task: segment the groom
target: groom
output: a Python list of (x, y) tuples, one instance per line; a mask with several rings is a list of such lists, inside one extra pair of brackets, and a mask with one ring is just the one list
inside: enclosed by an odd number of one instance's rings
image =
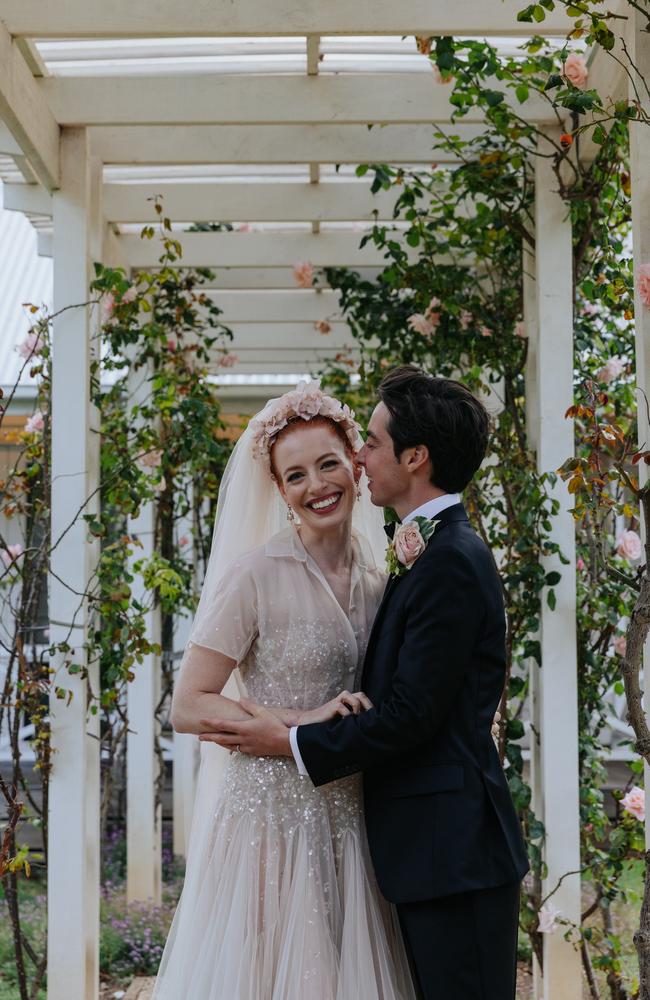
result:
[[(360, 714), (288, 730), (269, 713), (258, 709), (250, 722), (224, 724), (227, 735), (212, 738), (230, 748), (239, 742), (247, 753), (294, 756), (300, 770), (318, 786), (362, 770), (368, 840), (379, 887), (386, 898), (396, 904), (414, 973), (424, 1000), (511, 1000), (515, 997), (519, 887), (528, 865), (519, 825), (491, 733), (491, 724), (503, 690), (505, 675), (505, 620), (501, 584), (490, 552), (471, 527), (459, 496), (478, 469), (486, 452), (489, 420), (483, 405), (462, 385), (406, 365), (389, 373), (378, 388), (379, 402), (370, 420), (367, 441), (358, 457), (366, 472), (374, 505), (393, 508), (410, 530), (403, 529), (393, 565), (399, 573), (391, 575), (368, 642), (361, 687), (375, 706)], [(425, 548), (412, 527), (429, 536), (429, 519), (437, 522)], [(407, 570), (398, 557), (416, 557)]]

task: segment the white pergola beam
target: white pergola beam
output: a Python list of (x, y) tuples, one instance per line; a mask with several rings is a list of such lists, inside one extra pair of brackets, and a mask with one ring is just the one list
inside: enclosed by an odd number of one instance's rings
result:
[[(450, 103), (451, 87), (436, 83), (433, 73), (346, 73), (304, 77), (297, 74), (220, 74), (199, 74), (184, 77), (172, 76), (51, 77), (39, 80), (39, 88), (61, 125), (185, 125), (380, 124), (424, 124), (448, 122), (455, 106)], [(511, 92), (504, 87), (504, 92), (529, 122), (557, 123), (557, 116), (548, 100), (533, 94), (522, 107)], [(483, 110), (471, 108), (462, 120), (466, 123), (484, 122)]]
[[(526, 38), (534, 33), (535, 25), (517, 22), (517, 14), (521, 7), (519, 0), (454, 0), (403, 0), (398, 5), (391, 0), (364, 0), (351, 4), (346, 0), (303, 0), (298, 6), (291, 0), (269, 0), (260, 6), (258, 0), (212, 0), (188, 0), (180, 6), (176, 0), (156, 0), (155, 4), (144, 6), (128, 0), (115, 0), (110, 4), (92, 4), (82, 0), (3, 0), (2, 16), (11, 34), (44, 38), (83, 38), (166, 37), (340, 35), (458, 35), (481, 36), (489, 34)], [(562, 8), (546, 13), (544, 34), (566, 34), (573, 28), (573, 22)]]
[[(242, 374), (261, 373), (265, 374), (296, 373), (317, 370), (338, 355), (344, 354), (348, 358), (358, 361), (359, 351), (357, 347), (351, 346), (343, 348), (324, 348), (320, 350), (258, 349), (253, 351), (241, 350), (238, 364), (228, 369), (227, 374)], [(218, 375), (220, 371), (216, 363), (213, 367), (214, 374)]]
[(356, 344), (348, 325), (341, 322), (331, 324), (331, 333), (321, 334), (316, 330), (312, 321), (289, 320), (285, 323), (245, 322), (230, 323), (224, 316), (224, 321), (233, 332), (234, 339), (227, 347), (237, 353), (241, 350), (255, 351), (257, 348), (267, 350), (328, 351)]
[[(399, 190), (382, 190), (373, 195), (369, 184), (364, 181), (323, 182), (316, 184), (298, 182), (262, 183), (253, 182), (227, 183), (210, 180), (205, 182), (133, 183), (106, 183), (103, 195), (105, 217), (109, 223), (143, 223), (152, 221), (152, 198), (161, 197), (165, 215), (175, 222), (306, 222), (310, 221), (329, 222), (391, 220)], [(4, 208), (39, 215), (52, 214), (51, 197), (40, 186), (18, 183), (4, 184)], [(468, 207), (463, 204), (456, 208), (458, 216), (467, 217)], [(440, 193), (445, 194), (441, 184)]]
[(53, 211), (53, 204), (52, 197), (41, 185), (20, 183), (4, 183), (3, 188), (3, 206), (5, 210), (19, 211), (29, 215), (38, 215), (51, 216)]
[(229, 325), (236, 323), (257, 323), (268, 324), (272, 327), (278, 324), (284, 325), (296, 322), (314, 322), (327, 319), (331, 324), (344, 322), (337, 293), (329, 288), (321, 291), (296, 288), (290, 291), (237, 291), (213, 292), (210, 299), (222, 310), (224, 322)]
[[(296, 284), (290, 267), (220, 267), (210, 284), (212, 289), (235, 290), (243, 289), (251, 291), (276, 289), (281, 290), (296, 290)], [(354, 268), (364, 280), (376, 281), (382, 269), (379, 265), (375, 267), (360, 266)]]
[(152, 214), (152, 203), (148, 199), (156, 195), (161, 196), (165, 214), (174, 221), (271, 222), (305, 222), (314, 220), (322, 222), (391, 220), (399, 191), (382, 191), (373, 196), (369, 184), (360, 182), (311, 183), (223, 183), (222, 182), (189, 183), (109, 184), (105, 185), (105, 208), (107, 221), (119, 223), (149, 221)]
[(59, 186), (59, 161), (60, 129), (19, 48), (4, 24), (0, 20), (0, 117), (22, 153), (26, 157), (35, 176), (50, 192)]
[[(259, 268), (264, 266), (292, 268), (297, 261), (309, 261), (316, 267), (338, 266), (343, 267), (378, 267), (387, 265), (384, 253), (370, 242), (360, 249), (360, 233), (322, 232), (316, 235), (302, 232), (208, 233), (179, 233), (184, 255), (177, 266), (218, 268), (225, 267), (244, 267)], [(144, 240), (138, 235), (127, 235), (117, 237), (125, 258), (134, 268), (149, 268), (158, 265), (161, 250), (156, 240)], [(440, 257), (440, 265), (452, 263), (451, 257)], [(397, 231), (395, 236), (398, 240), (400, 235)], [(472, 261), (466, 260), (467, 267)], [(409, 253), (416, 253), (407, 248)]]
[[(453, 154), (435, 148), (436, 142), (430, 125), (390, 125), (369, 130), (363, 125), (277, 125), (245, 126), (176, 125), (172, 126), (122, 126), (91, 129), (93, 151), (106, 164), (226, 164), (397, 163), (422, 164), (458, 162)], [(468, 141), (483, 133), (481, 125), (455, 124), (444, 129), (445, 134)]]

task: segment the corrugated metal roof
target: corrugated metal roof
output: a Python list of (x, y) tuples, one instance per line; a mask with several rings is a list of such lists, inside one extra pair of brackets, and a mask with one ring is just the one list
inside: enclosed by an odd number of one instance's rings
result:
[[(0, 385), (14, 385), (23, 362), (14, 346), (24, 340), (31, 322), (25, 303), (52, 305), (52, 263), (50, 259), (38, 257), (36, 248), (37, 234), (23, 213), (2, 211), (0, 195)], [(27, 387), (34, 382), (26, 371), (20, 383)]]

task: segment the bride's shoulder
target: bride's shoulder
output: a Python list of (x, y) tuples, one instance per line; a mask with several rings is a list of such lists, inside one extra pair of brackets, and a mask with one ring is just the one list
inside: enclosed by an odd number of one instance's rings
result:
[(289, 557), (296, 554), (297, 545), (295, 537), (295, 531), (289, 527), (278, 532), (265, 542), (258, 546), (241, 554), (231, 564), (229, 571), (237, 571), (247, 573), (262, 574), (266, 571), (273, 573), (276, 558), (285, 556)]

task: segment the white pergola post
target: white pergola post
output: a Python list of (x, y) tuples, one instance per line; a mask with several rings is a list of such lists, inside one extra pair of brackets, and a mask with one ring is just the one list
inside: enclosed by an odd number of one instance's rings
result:
[[(557, 556), (544, 558), (544, 570), (561, 572), (561, 582), (555, 587), (556, 609), (548, 607), (546, 588), (542, 594), (541, 625), (542, 666), (538, 678), (540, 732), (539, 765), (543, 803), (542, 818), (546, 831), (544, 851), (547, 873), (542, 886), (542, 897), (556, 890), (550, 901), (567, 921), (580, 925), (580, 878), (578, 747), (575, 548), (575, 532), (567, 487), (559, 479), (550, 492), (560, 502), (560, 510), (553, 520), (553, 536), (568, 564), (562, 563)], [(539, 416), (537, 450), (538, 471), (554, 473), (574, 451), (574, 424), (564, 414), (573, 401), (573, 328), (572, 233), (568, 207), (559, 195), (551, 159), (538, 156), (535, 168), (535, 205), (537, 310), (537, 379)], [(566, 926), (544, 936), (544, 961), (541, 996), (546, 1000), (573, 1000), (581, 995), (581, 961), (579, 951), (565, 937)]]
[[(95, 1000), (98, 996), (99, 906), (99, 717), (88, 714), (88, 689), (98, 694), (99, 664), (85, 664), (84, 641), (91, 625), (88, 604), (83, 598), (98, 558), (98, 543), (88, 540), (86, 524), (79, 514), (98, 511), (99, 445), (97, 414), (90, 401), (91, 315), (87, 305), (91, 275), (91, 253), (97, 241), (99, 176), (99, 164), (91, 164), (85, 128), (64, 130), (61, 139), (61, 187), (54, 195), (54, 312), (78, 303), (80, 307), (63, 312), (54, 322), (52, 392), (52, 551), (49, 602), (50, 631), (52, 643), (69, 642), (70, 653), (55, 657), (53, 686), (72, 693), (72, 702), (52, 696), (50, 707), (52, 762), (49, 797), (48, 870), (48, 1000)], [(67, 673), (64, 660), (88, 667), (88, 676)]]
[[(522, 255), (523, 314), (527, 340), (527, 353), (525, 377), (526, 391), (526, 425), (528, 445), (531, 451), (536, 451), (538, 444), (538, 433), (540, 417), (538, 368), (539, 354), (539, 333), (535, 252), (526, 245)], [(532, 657), (529, 663), (529, 706), (530, 728), (529, 735), (530, 757), (530, 784), (532, 795), (531, 805), (536, 816), (542, 820), (544, 809), (540, 745), (541, 722), (540, 717), (540, 665)], [(535, 997), (542, 997), (541, 966), (533, 954), (533, 987)]]
[[(634, 275), (638, 276), (640, 265), (650, 264), (650, 179), (648, 175), (648, 164), (650, 160), (650, 129), (644, 124), (630, 123), (631, 204), (632, 216)], [(635, 339), (638, 435), (639, 447), (650, 448), (650, 425), (648, 421), (646, 399), (650, 401), (650, 308), (642, 303), (635, 280)], [(650, 114), (650, 104), (644, 82), (650, 80), (650, 37), (645, 29), (646, 17), (630, 7), (628, 26), (628, 45), (632, 66), (629, 95), (631, 100), (639, 100), (646, 114)], [(650, 685), (644, 684), (644, 705), (646, 713), (650, 712)], [(650, 641), (646, 646), (644, 658), (644, 670), (646, 677), (650, 660)], [(650, 769), (646, 764), (644, 770), (644, 788), (650, 788)], [(650, 815), (646, 820), (646, 847), (650, 850)], [(647, 478), (647, 469), (641, 461), (638, 466), (640, 478)]]
[[(158, 906), (161, 900), (161, 804), (156, 802), (159, 777), (159, 760), (154, 748), (160, 732), (155, 715), (160, 696), (160, 663), (158, 655), (150, 654), (134, 665), (134, 677), (127, 688), (127, 712), (129, 725), (127, 741), (127, 901), (151, 901)], [(153, 555), (155, 540), (155, 508), (152, 503), (142, 504), (139, 516), (130, 520), (128, 532), (139, 540), (141, 547), (135, 548), (133, 562)], [(146, 370), (142, 368), (131, 374), (131, 401), (136, 402), (146, 397), (150, 390)], [(156, 606), (145, 613), (146, 635), (152, 642), (161, 642), (160, 609)], [(141, 576), (134, 572), (133, 597), (144, 605), (151, 604), (151, 593), (146, 591)]]
[[(173, 733), (173, 853), (186, 859), (200, 757), (199, 752), (200, 748), (198, 738), (192, 734)], [(174, 676), (176, 677), (182, 654), (188, 642), (193, 617), (176, 615), (174, 621), (174, 654), (176, 658), (174, 665)], [(198, 563), (195, 553), (192, 510), (186, 516), (178, 521), (177, 532), (179, 538), (185, 537), (189, 540), (184, 550), (185, 556), (194, 563), (194, 579), (197, 580)]]

